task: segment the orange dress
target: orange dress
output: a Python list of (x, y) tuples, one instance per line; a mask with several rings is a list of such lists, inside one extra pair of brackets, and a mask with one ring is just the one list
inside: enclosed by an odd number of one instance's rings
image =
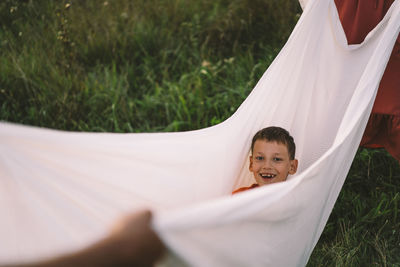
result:
[(243, 187), (236, 190), (231, 193), (234, 194), (245, 191), (251, 189), (258, 187), (260, 186), (257, 184), (252, 184), (251, 186), (247, 187)]
[[(366, 147), (374, 148), (383, 147), (395, 158), (400, 162), (400, 35), (397, 40), (381, 81), (370, 117), (360, 145)], [(382, 19), (390, 7), (394, 0), (334, 0), (349, 44), (357, 44), (362, 42), (366, 36)]]

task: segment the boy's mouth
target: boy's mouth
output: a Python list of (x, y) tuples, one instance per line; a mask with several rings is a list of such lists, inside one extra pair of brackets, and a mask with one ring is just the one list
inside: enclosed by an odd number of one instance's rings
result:
[(258, 174), (263, 178), (266, 179), (272, 179), (276, 177), (276, 175), (275, 174), (263, 173)]

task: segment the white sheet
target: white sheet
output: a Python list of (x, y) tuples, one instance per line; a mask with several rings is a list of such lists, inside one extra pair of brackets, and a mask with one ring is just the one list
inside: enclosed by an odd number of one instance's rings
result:
[[(348, 46), (333, 0), (309, 0), (297, 25), (285, 46), (248, 97), (234, 114), (221, 124), (201, 130), (179, 133), (129, 134), (65, 132), (4, 123), (0, 125), (0, 264), (45, 258), (78, 249), (102, 237), (114, 219), (128, 211), (149, 207), (155, 211), (153, 226), (171, 251), (170, 255), (162, 264), (172, 266), (184, 264), (194, 266), (304, 266), (324, 227), (349, 169), (367, 121), (379, 82), (400, 28), (400, 2), (396, 0), (381, 23), (370, 33), (362, 44)], [(251, 183), (247, 160), (250, 141), (256, 131), (271, 124), (287, 128), (295, 138), (300, 167), (297, 175), (285, 182), (255, 189), (233, 196), (229, 195), (233, 189)]]

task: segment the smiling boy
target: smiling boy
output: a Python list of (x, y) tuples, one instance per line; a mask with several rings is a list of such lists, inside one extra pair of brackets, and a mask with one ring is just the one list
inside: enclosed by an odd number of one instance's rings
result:
[(295, 145), (293, 137), (289, 133), (289, 132), (282, 128), (273, 126), (265, 128), (257, 132), (252, 139), (250, 160), (249, 169), (253, 174), (256, 181), (256, 183), (248, 187), (243, 187), (234, 191), (233, 194), (251, 189), (259, 186), (266, 185), (287, 180), (286, 179), (289, 174), (295, 174), (297, 170), (298, 161), (295, 157)]

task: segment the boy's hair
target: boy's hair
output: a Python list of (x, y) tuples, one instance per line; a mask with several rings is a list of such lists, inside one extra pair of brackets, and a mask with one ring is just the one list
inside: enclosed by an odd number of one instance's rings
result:
[(272, 126), (260, 130), (255, 134), (252, 140), (251, 146), (251, 150), (252, 154), (253, 152), (254, 145), (257, 140), (265, 140), (270, 141), (268, 142), (274, 141), (278, 143), (286, 145), (287, 147), (290, 159), (293, 160), (295, 159), (295, 151), (296, 149), (293, 137), (290, 135), (288, 131), (280, 127)]

